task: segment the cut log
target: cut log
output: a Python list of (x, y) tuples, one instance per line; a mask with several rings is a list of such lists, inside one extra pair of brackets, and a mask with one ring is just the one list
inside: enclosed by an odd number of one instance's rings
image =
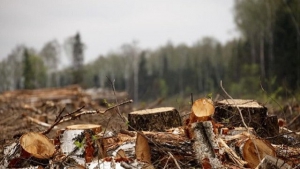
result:
[(167, 166), (171, 168), (177, 168), (176, 164), (175, 163), (172, 159), (168, 159), (170, 158), (170, 154), (168, 153), (171, 153), (173, 157), (177, 160), (178, 164), (183, 168), (199, 167), (201, 166), (196, 157), (195, 152), (193, 148), (193, 144), (191, 140), (186, 137), (182, 128), (175, 128), (173, 131), (171, 130), (167, 132), (143, 132), (146, 137), (147, 137), (151, 150), (151, 160), (153, 164), (155, 164), (156, 169), (157, 168), (163, 168), (163, 166)]
[(299, 160), (300, 154), (300, 147), (293, 147), (282, 145), (271, 145), (275, 148), (277, 156), (278, 157), (282, 159), (287, 163), (293, 166), (300, 164), (300, 158)]
[(133, 130), (134, 129), (140, 131), (164, 131), (169, 128), (176, 127), (178, 127), (182, 125), (180, 116), (178, 112), (175, 108), (171, 107), (164, 107), (160, 108), (148, 109), (137, 111), (135, 111), (128, 114), (129, 126), (130, 124), (129, 130)]
[(84, 166), (88, 163), (89, 163), (94, 159), (96, 159), (101, 158), (101, 154), (102, 156), (104, 150), (99, 141), (95, 136), (101, 132), (101, 127), (100, 125), (88, 124), (78, 124), (80, 125), (75, 125), (67, 126), (65, 130), (62, 130), (58, 133), (60, 133), (59, 139), (60, 145), (60, 147), (63, 153), (74, 159), (77, 163)]
[(213, 126), (211, 122), (212, 121), (204, 121), (206, 122), (192, 123), (191, 128), (192, 138), (194, 141), (193, 147), (198, 161), (202, 166), (204, 168), (211, 168), (209, 167), (216, 168), (222, 168), (222, 167), (221, 163), (217, 157), (216, 151), (217, 152), (219, 152), (219, 147), (216, 141), (216, 139), (215, 135), (213, 131)]
[(215, 102), (215, 112), (213, 116), (213, 119), (222, 124), (226, 127), (232, 128), (233, 127), (244, 127), (239, 111), (240, 110), (242, 114), (244, 120), (248, 127), (253, 127), (258, 134), (262, 137), (269, 137), (274, 136), (278, 134), (278, 129), (279, 127), (277, 122), (273, 122), (276, 120), (276, 117), (268, 117), (267, 112), (267, 108), (261, 105), (253, 100), (228, 99), (224, 100)]
[(282, 160), (268, 155), (266, 155), (262, 161), (260, 163), (255, 169), (291, 169), (293, 168)]
[(23, 168), (31, 166), (35, 166), (40, 165), (45, 167), (49, 162), (49, 159), (52, 158), (52, 157), (56, 150), (54, 144), (45, 136), (39, 133), (31, 132), (30, 132), (21, 136), (20, 140), (19, 138), (19, 143), (14, 143), (10, 146), (6, 147), (4, 154), (7, 156), (4, 160), (4, 166), (8, 168)]
[(135, 150), (136, 155), (136, 159), (140, 161), (145, 162), (149, 164), (151, 164), (151, 157), (150, 146), (149, 146), (147, 138), (145, 137), (143, 133), (139, 132), (137, 134)]
[(237, 155), (235, 151), (234, 151), (220, 138), (218, 138), (218, 142), (220, 147), (228, 156), (231, 160), (233, 162), (237, 165), (242, 168), (246, 166), (245, 165), (247, 164), (247, 162), (243, 160)]
[(189, 123), (200, 122), (209, 120), (213, 114), (215, 110), (212, 100), (204, 98), (203, 99), (199, 99), (194, 102), (192, 107), (192, 111), (190, 115)]
[(55, 151), (55, 145), (45, 136), (39, 133), (31, 132), (24, 134), (20, 139), (20, 144), (23, 149), (31, 155), (37, 158), (42, 159), (47, 159), (51, 158)]
[(242, 156), (245, 161), (247, 161), (249, 167), (254, 168), (258, 165), (265, 156), (268, 155), (275, 157), (276, 155), (275, 149), (272, 146), (267, 140), (259, 139), (261, 138), (256, 138), (255, 136), (248, 133), (244, 133), (239, 136), (241, 136), (235, 143), (235, 151), (236, 149), (241, 156)]

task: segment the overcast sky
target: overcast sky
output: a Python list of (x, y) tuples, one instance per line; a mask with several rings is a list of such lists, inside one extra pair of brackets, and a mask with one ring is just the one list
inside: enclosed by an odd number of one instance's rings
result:
[(6, 57), (16, 45), (23, 44), (39, 51), (46, 42), (56, 39), (62, 45), (65, 39), (76, 34), (79, 31), (86, 46), (85, 57), (86, 61), (90, 61), (101, 55), (106, 55), (109, 51), (118, 50), (123, 43), (130, 43), (134, 40), (139, 41), (139, 47), (146, 49), (154, 49), (165, 44), (169, 41), (176, 45), (180, 43), (191, 45), (205, 36), (211, 36), (224, 43), (237, 35), (233, 19), (233, 0), (47, 0), (0, 0), (0, 58)]

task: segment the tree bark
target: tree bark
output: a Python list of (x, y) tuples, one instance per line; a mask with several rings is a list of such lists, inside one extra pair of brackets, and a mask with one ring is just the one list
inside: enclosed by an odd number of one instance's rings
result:
[(181, 118), (178, 112), (175, 108), (171, 107), (161, 107), (163, 108), (148, 109), (132, 112), (128, 114), (128, 118), (129, 124), (130, 125), (129, 130), (133, 130), (134, 129), (140, 131), (164, 131), (169, 128), (176, 127), (178, 127), (182, 125)]

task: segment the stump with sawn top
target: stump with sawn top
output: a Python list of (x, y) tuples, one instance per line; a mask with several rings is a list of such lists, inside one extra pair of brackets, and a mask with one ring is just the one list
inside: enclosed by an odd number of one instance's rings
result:
[(162, 107), (160, 108), (148, 109), (136, 111), (132, 112), (128, 114), (129, 127), (129, 131), (134, 129), (140, 131), (164, 131), (169, 128), (181, 126), (182, 125), (181, 120), (179, 113), (175, 108), (171, 107)]

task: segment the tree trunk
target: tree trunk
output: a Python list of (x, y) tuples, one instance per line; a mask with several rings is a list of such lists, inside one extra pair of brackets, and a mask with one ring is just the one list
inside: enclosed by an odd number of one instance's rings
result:
[(171, 107), (164, 107), (160, 108), (150, 109), (141, 110), (129, 113), (128, 116), (129, 126), (130, 124), (129, 130), (133, 130), (134, 129), (140, 131), (164, 131), (169, 128), (176, 127), (178, 127), (182, 125), (181, 118), (178, 112), (175, 108)]
[(253, 127), (258, 134), (263, 137), (270, 137), (275, 136), (278, 132), (279, 127), (277, 122), (275, 122), (276, 118), (267, 116), (267, 108), (252, 100), (226, 99), (228, 100), (217, 101), (215, 104), (215, 112), (213, 116), (213, 119), (222, 124), (226, 127), (239, 127), (243, 126), (242, 120), (239, 111), (240, 110), (244, 120), (248, 127)]

